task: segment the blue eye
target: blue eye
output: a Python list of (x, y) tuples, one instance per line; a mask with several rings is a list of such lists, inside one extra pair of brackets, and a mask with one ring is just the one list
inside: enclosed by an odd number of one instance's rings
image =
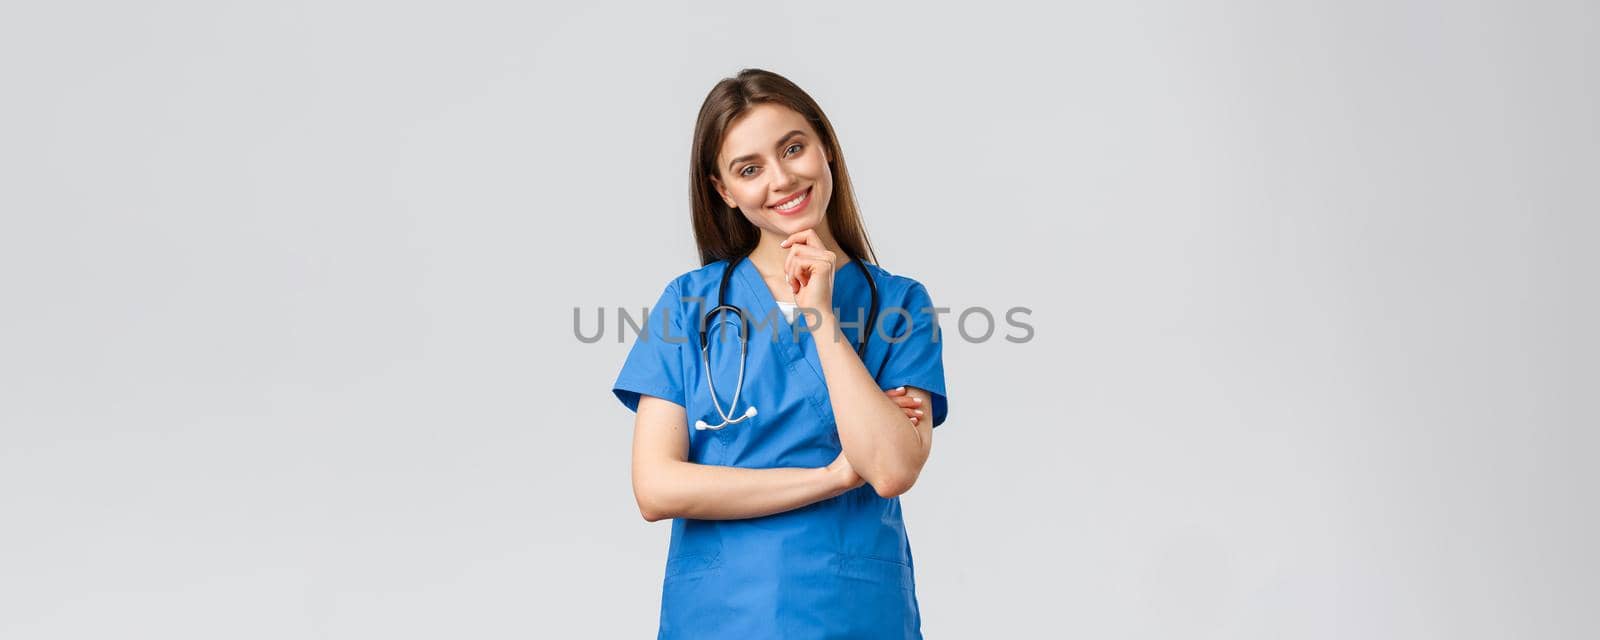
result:
[[(795, 143), (788, 146), (785, 150), (785, 157), (799, 153), (798, 149), (803, 150), (804, 146), (803, 143)], [(747, 165), (738, 172), (739, 177), (748, 177), (752, 176), (751, 170), (757, 167), (754, 165)]]

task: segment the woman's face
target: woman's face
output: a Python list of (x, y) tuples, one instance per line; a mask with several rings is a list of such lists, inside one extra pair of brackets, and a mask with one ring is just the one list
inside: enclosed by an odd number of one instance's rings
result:
[(739, 208), (756, 227), (784, 236), (823, 225), (832, 189), (832, 179), (826, 151), (812, 126), (798, 113), (782, 105), (764, 103), (754, 107), (734, 122), (727, 131), (717, 158), (718, 176), (713, 182), (724, 203)]

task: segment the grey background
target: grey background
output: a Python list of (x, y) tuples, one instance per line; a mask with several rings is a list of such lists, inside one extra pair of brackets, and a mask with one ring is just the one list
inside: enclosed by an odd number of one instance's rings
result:
[(918, 486), (904, 499), (928, 638), (1582, 638), (1600, 625), (1596, 455), (1597, 193), (1597, 9), (1589, 2), (1384, 2), (1011, 4), (858, 6), (830, 3), (643, 3), (561, 8), (531, 3), (256, 2), (8, 3), (0, 12), (0, 574), (0, 635), (9, 638), (378, 638), (649, 637), (654, 631), (669, 526), (640, 520), (628, 484), (631, 415), (608, 392), (628, 344), (578, 342), (571, 309), (649, 305), (669, 278), (695, 266), (684, 184), (693, 113), (713, 82), (748, 65), (779, 70), (813, 93), (835, 122), (883, 265), (922, 280), (941, 306), (1032, 307), (1033, 342), (947, 343), (951, 413)]

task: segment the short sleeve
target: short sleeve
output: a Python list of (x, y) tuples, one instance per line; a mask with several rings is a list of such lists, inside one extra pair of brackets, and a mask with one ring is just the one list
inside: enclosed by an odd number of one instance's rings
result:
[(686, 407), (683, 361), (683, 354), (689, 339), (683, 328), (681, 299), (674, 284), (669, 284), (648, 314), (645, 325), (637, 335), (613, 387), (614, 394), (629, 410), (636, 412), (641, 395), (652, 395)]
[(888, 341), (887, 355), (879, 381), (882, 388), (890, 389), (902, 386), (917, 387), (930, 393), (932, 402), (932, 426), (936, 427), (945, 421), (948, 410), (947, 394), (942, 357), (942, 344), (943, 336), (939, 330), (938, 319), (931, 298), (922, 284), (914, 283), (909, 289), (904, 300), (897, 308), (879, 310), (883, 327), (874, 338)]

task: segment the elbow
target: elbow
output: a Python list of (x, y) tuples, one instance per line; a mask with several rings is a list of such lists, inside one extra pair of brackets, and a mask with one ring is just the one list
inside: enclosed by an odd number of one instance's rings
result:
[(921, 462), (914, 464), (897, 461), (879, 467), (867, 480), (879, 496), (886, 499), (896, 497), (909, 492), (916, 482), (921, 470)]
[(655, 522), (665, 519), (676, 517), (667, 497), (661, 494), (660, 483), (648, 474), (635, 473), (633, 492), (640, 515), (646, 522)]
[(647, 498), (646, 495), (636, 488), (634, 492), (637, 506), (641, 517), (647, 522), (655, 522), (663, 519), (661, 510), (655, 505), (653, 501)]
[(877, 494), (881, 497), (887, 499), (902, 495), (909, 491), (916, 482), (916, 473), (900, 473), (888, 475), (872, 485)]
[(664, 508), (659, 502), (641, 493), (636, 491), (635, 494), (637, 504), (641, 517), (647, 522), (655, 522), (673, 517), (668, 509)]

